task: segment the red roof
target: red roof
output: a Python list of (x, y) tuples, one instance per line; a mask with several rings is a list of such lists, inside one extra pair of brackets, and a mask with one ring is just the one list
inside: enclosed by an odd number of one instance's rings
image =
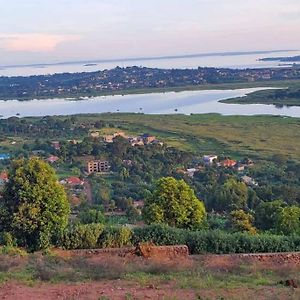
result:
[(72, 185), (81, 185), (85, 182), (84, 181), (77, 177), (70, 177), (66, 179), (67, 184)]
[(4, 181), (8, 181), (8, 173), (5, 171), (4, 171), (0, 173), (0, 180)]
[(223, 161), (222, 164), (224, 167), (232, 167), (236, 165), (237, 163), (237, 161), (228, 159), (227, 159)]
[(47, 158), (47, 161), (51, 163), (57, 162), (59, 159), (59, 157), (55, 156), (49, 156), (51, 157)]

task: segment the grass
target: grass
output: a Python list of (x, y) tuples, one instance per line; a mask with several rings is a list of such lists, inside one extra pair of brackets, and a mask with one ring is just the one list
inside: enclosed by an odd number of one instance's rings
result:
[[(109, 133), (121, 131), (134, 135), (145, 133), (153, 134), (168, 145), (199, 155), (214, 153), (221, 155), (231, 156), (238, 159), (247, 156), (253, 159), (269, 159), (275, 154), (281, 154), (291, 159), (300, 161), (300, 119), (296, 118), (276, 116), (223, 116), (218, 114), (184, 115), (155, 115), (133, 114), (122, 114), (101, 114), (77, 115), (77, 123), (101, 121), (115, 124), (116, 128), (102, 128), (101, 133)], [(62, 168), (59, 172), (61, 176), (65, 176), (70, 170)], [(27, 118), (31, 121), (38, 120), (38, 118)], [(63, 120), (67, 117), (57, 117)]]
[[(298, 299), (299, 295), (298, 291), (283, 286), (280, 282), (290, 279), (300, 282), (299, 266), (267, 265), (241, 262), (237, 261), (225, 267), (220, 264), (216, 266), (207, 265), (201, 256), (196, 256), (187, 261), (181, 259), (172, 261), (155, 261), (139, 258), (101, 257), (71, 257), (65, 258), (49, 254), (48, 255), (36, 254), (29, 254), (27, 259), (16, 256), (0, 255), (0, 288), (3, 283), (12, 281), (32, 287), (42, 286), (46, 288), (58, 283), (67, 285), (76, 284), (93, 283), (97, 282), (113, 288), (116, 286), (121, 287), (124, 292), (124, 299), (136, 299), (135, 291), (153, 290), (158, 292), (167, 290), (177, 293), (193, 292), (200, 299), (235, 299), (239, 299), (241, 291), (247, 293), (248, 297), (253, 297), (258, 293), (263, 293), (264, 298), (258, 299), (277, 299), (273, 296), (278, 294), (278, 299)], [(104, 300), (111, 298), (104, 294), (98, 298)], [(164, 299), (177, 299), (171, 297), (166, 295)]]
[(153, 134), (164, 141), (169, 145), (199, 154), (213, 153), (230, 155), (237, 158), (247, 156), (255, 158), (269, 158), (276, 154), (282, 154), (292, 159), (299, 160), (300, 154), (300, 119), (287, 117), (273, 116), (224, 116), (217, 114), (207, 114), (186, 116), (184, 115), (154, 115), (132, 114), (103, 114), (99, 115), (90, 115), (78, 117), (80, 121), (90, 121), (101, 120), (118, 124), (125, 124), (130, 131), (139, 133), (146, 132)]
[(63, 282), (67, 283), (106, 280), (114, 280), (119, 279), (137, 283), (141, 286), (147, 286), (150, 284), (155, 287), (166, 283), (173, 282), (181, 289), (207, 289), (214, 288), (219, 289), (244, 287), (253, 288), (259, 286), (277, 286), (281, 280), (285, 280), (291, 278), (300, 281), (299, 267), (271, 266), (267, 267), (254, 264), (234, 264), (225, 268), (205, 267), (200, 256), (194, 256), (190, 262), (174, 261), (151, 261), (138, 258), (127, 259), (115, 257), (106, 257), (92, 261), (85, 257), (65, 258), (50, 255), (30, 254), (27, 259), (16, 256), (0, 255), (0, 282), (11, 280), (17, 280), (25, 283), (40, 282), (50, 282), (52, 283)]
[(260, 104), (275, 105), (280, 107), (285, 106), (300, 106), (300, 99), (293, 96), (289, 96), (289, 92), (298, 92), (300, 89), (300, 82), (294, 81), (295, 82), (290, 82), (285, 86), (280, 82), (278, 83), (277, 88), (289, 88), (288, 92), (284, 97), (280, 97), (276, 96), (276, 90), (267, 90), (259, 91), (249, 94), (244, 97), (239, 97), (231, 99), (221, 100), (220, 102), (224, 103), (239, 104)]

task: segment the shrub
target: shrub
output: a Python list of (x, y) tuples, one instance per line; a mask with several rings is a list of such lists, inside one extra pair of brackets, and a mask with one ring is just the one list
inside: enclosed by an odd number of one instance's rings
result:
[(134, 228), (134, 243), (136, 244), (142, 242), (149, 242), (153, 243), (157, 245), (167, 245), (186, 244), (186, 236), (187, 230), (179, 229), (171, 227), (164, 225), (159, 225), (151, 225), (141, 228)]
[(98, 242), (98, 246), (102, 248), (112, 248), (128, 246), (132, 245), (132, 231), (128, 228), (121, 226), (123, 227), (106, 227), (103, 231), (99, 238)]
[(84, 225), (80, 224), (78, 225), (74, 225), (69, 227), (59, 238), (57, 242), (57, 245), (62, 247), (66, 249), (89, 249), (98, 247), (98, 240), (104, 229), (104, 225), (100, 224), (90, 224)]

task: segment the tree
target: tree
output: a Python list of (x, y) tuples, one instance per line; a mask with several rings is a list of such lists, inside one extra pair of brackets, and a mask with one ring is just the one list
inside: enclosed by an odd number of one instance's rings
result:
[(148, 224), (155, 223), (160, 223), (167, 224), (170, 226), (184, 228), (196, 228), (202, 225), (206, 219), (206, 213), (204, 204), (195, 195), (194, 191), (186, 184), (184, 180), (177, 180), (171, 177), (166, 177), (160, 179), (157, 183), (156, 188), (149, 198), (145, 202), (145, 206), (143, 210), (143, 215), (144, 219)]
[(286, 235), (300, 232), (300, 208), (296, 206), (288, 206), (290, 207), (285, 207), (281, 209), (277, 217), (277, 232)]
[(9, 182), (7, 183), (3, 192), (3, 198), (0, 205), (0, 230), (11, 233), (16, 238), (18, 245), (26, 247), (32, 250), (42, 249), (49, 246), (53, 236), (63, 231), (68, 223), (70, 208), (64, 188), (58, 182), (54, 170), (45, 162), (37, 158), (32, 158), (28, 160), (16, 160), (12, 162), (11, 169), (9, 176)]
[(238, 182), (235, 178), (231, 178), (227, 180), (224, 183), (221, 187), (216, 193), (215, 195), (218, 205), (217, 209), (220, 210), (233, 211), (231, 210), (241, 209), (245, 208), (247, 206), (248, 194), (248, 189), (246, 185), (242, 182)]
[(235, 210), (230, 213), (230, 225), (233, 230), (239, 232), (246, 232), (252, 234), (256, 234), (257, 232), (256, 228), (253, 225), (254, 217), (248, 213), (242, 210)]
[(82, 224), (86, 224), (99, 223), (104, 224), (105, 222), (105, 217), (101, 210), (94, 209), (89, 209), (82, 211), (79, 215), (79, 219)]
[(275, 201), (267, 202), (263, 202), (257, 207), (256, 211), (256, 215), (255, 220), (256, 218), (256, 224), (260, 229), (264, 230), (268, 230), (275, 229), (277, 225), (278, 219), (278, 217), (281, 211), (284, 207), (285, 205), (283, 201), (281, 200), (277, 200)]

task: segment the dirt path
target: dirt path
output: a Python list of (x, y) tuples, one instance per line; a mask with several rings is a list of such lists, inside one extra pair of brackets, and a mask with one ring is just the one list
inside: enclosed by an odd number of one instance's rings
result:
[(144, 299), (198, 299), (194, 290), (177, 290), (175, 286), (170, 285), (162, 286), (157, 288), (153, 286), (143, 287), (120, 281), (102, 281), (104, 282), (74, 284), (70, 285), (64, 284), (46, 284), (36, 285), (32, 287), (27, 286), (16, 283), (7, 283), (1, 286), (0, 295), (0, 299), (13, 300), (30, 300), (34, 299), (47, 300), (51, 300), (55, 299), (62, 300), (96, 300), (101, 299), (106, 300), (111, 299), (115, 300)]
[(152, 286), (144, 287), (140, 287), (131, 283), (122, 281), (102, 281), (104, 282), (91, 283), (73, 284), (69, 285), (65, 284), (46, 284), (36, 285), (32, 287), (23, 285), (16, 283), (7, 283), (1, 286), (0, 295), (0, 299), (13, 300), (33, 300), (37, 299), (42, 300), (129, 300), (138, 300), (151, 299), (164, 300), (171, 299), (175, 300), (218, 299), (228, 299), (232, 300), (239, 299), (257, 299), (255, 300), (272, 299), (284, 300), (293, 299), (300, 299), (300, 291), (287, 288), (266, 287), (254, 289), (245, 288), (229, 289), (205, 289), (197, 291), (190, 289), (177, 289), (175, 285), (170, 284), (157, 287)]

